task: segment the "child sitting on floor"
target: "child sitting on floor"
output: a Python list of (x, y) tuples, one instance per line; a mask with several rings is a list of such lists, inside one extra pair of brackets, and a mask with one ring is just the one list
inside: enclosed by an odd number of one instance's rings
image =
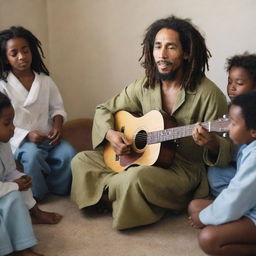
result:
[[(237, 96), (244, 93), (256, 90), (256, 54), (250, 54), (246, 53), (241, 55), (236, 55), (232, 57), (227, 60), (227, 70), (229, 74), (228, 77), (227, 93), (230, 99), (232, 100)], [(208, 178), (211, 194), (216, 197), (223, 189), (227, 187), (230, 181), (234, 177), (236, 170), (236, 164), (235, 160), (236, 156), (239, 146), (237, 146), (231, 162), (228, 166), (222, 167), (212, 166), (208, 168)]]
[(256, 255), (256, 196), (256, 137), (256, 90), (251, 92), (237, 96), (233, 99), (229, 112), (231, 121), (229, 127), (229, 131), (230, 137), (234, 143), (241, 146), (236, 156), (236, 162), (237, 162), (235, 175), (228, 185), (218, 196), (214, 201), (205, 199), (198, 199), (191, 202), (188, 209), (189, 213), (191, 225), (197, 228), (203, 228), (199, 234), (199, 242), (200, 246), (207, 254), (214, 255), (240, 256), (247, 255)]
[(70, 191), (71, 181), (72, 178), (70, 164), (71, 160), (76, 152), (70, 144), (62, 139), (62, 126), (66, 116), (61, 95), (53, 80), (49, 77), (49, 72), (43, 62), (43, 53), (40, 41), (29, 31), (22, 27), (10, 27), (12, 28), (0, 31), (0, 90), (11, 99), (15, 112), (15, 116), (14, 120), (15, 128), (14, 135), (10, 142), (15, 160), (18, 160), (23, 166), (25, 174), (31, 176), (33, 183), (32, 189), (33, 195), (36, 200), (43, 200), (48, 193), (52, 193), (60, 195), (68, 195)]
[(30, 177), (16, 170), (15, 162), (8, 142), (14, 133), (14, 127), (13, 123), (14, 115), (14, 110), (8, 97), (1, 93), (0, 94), (0, 255), (6, 255), (15, 251), (15, 255), (30, 256), (36, 255), (41, 256), (30, 249), (33, 246), (37, 244), (37, 242), (32, 229), (31, 218), (33, 223), (50, 224), (55, 224), (59, 222), (62, 216), (56, 213), (45, 212), (39, 209), (34, 199), (30, 188), (32, 185), (32, 181)]
[[(240, 94), (256, 90), (256, 55), (254, 54), (245, 53), (241, 55), (236, 55), (228, 59), (227, 60), (227, 65), (226, 69), (228, 73), (227, 93), (230, 99), (231, 100)], [(211, 159), (207, 157), (206, 163), (210, 166), (208, 169), (208, 178), (211, 194), (215, 197), (225, 188), (227, 187), (230, 181), (234, 177), (236, 170), (236, 161), (235, 163), (236, 156), (239, 146), (236, 146), (233, 155), (232, 160), (227, 166), (223, 167), (215, 166), (215, 158)], [(218, 137), (214, 133), (210, 133), (206, 130), (199, 124), (197, 124), (193, 134), (194, 139), (197, 144), (201, 146), (204, 146), (210, 143), (218, 144)]]

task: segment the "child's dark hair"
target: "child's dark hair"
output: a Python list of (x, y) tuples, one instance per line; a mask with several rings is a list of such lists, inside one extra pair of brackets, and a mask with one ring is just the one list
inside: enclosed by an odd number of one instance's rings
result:
[(236, 96), (232, 102), (231, 101), (231, 105), (235, 105), (240, 107), (242, 110), (242, 114), (245, 121), (245, 123), (248, 129), (256, 129), (256, 91), (251, 91), (251, 92), (243, 94)]
[(236, 55), (228, 59), (227, 58), (227, 62), (226, 69), (228, 73), (232, 67), (241, 67), (245, 69), (248, 73), (256, 87), (256, 54), (250, 54), (247, 52), (243, 53), (245, 54), (240, 55)]
[(4, 94), (0, 92), (0, 117), (4, 108), (7, 108), (12, 106), (10, 99)]
[(0, 79), (6, 81), (6, 79), (8, 75), (12, 68), (11, 67), (7, 60), (6, 53), (6, 47), (7, 41), (13, 38), (24, 38), (28, 43), (31, 51), (32, 57), (31, 69), (36, 72), (40, 74), (42, 72), (46, 74), (46, 75), (50, 75), (48, 70), (43, 62), (42, 58), (45, 58), (44, 55), (43, 51), (41, 47), (41, 42), (28, 30), (20, 26), (13, 26), (8, 29), (0, 31)]

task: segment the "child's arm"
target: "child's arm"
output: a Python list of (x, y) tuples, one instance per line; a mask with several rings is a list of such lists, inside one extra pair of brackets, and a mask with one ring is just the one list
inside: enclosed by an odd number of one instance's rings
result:
[(32, 179), (31, 177), (27, 175), (23, 175), (23, 176), (13, 181), (14, 182), (18, 184), (19, 190), (19, 191), (23, 191), (27, 190), (32, 187)]
[(243, 216), (247, 216), (251, 209), (255, 207), (256, 203), (256, 196), (255, 198), (256, 190), (256, 152), (254, 148), (254, 152), (247, 152), (247, 154), (244, 154), (238, 163), (242, 163), (237, 172), (235, 176), (231, 181), (228, 187), (222, 191), (220, 195), (215, 199), (213, 203), (199, 213), (200, 220), (204, 223), (208, 225), (218, 225), (237, 220)]
[(1, 197), (7, 194), (12, 191), (17, 191), (19, 188), (17, 184), (13, 182), (1, 182), (0, 180), (0, 197)]
[(1, 158), (0, 165), (0, 197), (12, 191), (23, 190), (25, 190), (31, 187), (32, 179), (28, 176), (16, 170), (16, 165), (11, 151), (10, 144), (8, 143), (2, 143), (0, 147), (0, 154)]
[(55, 145), (59, 143), (62, 136), (63, 117), (60, 115), (55, 115), (53, 119), (53, 125), (51, 131), (49, 132), (48, 139), (50, 139), (51, 140), (50, 144), (53, 145)]
[(209, 132), (199, 124), (196, 124), (193, 133), (193, 138), (194, 140), (197, 145), (202, 146), (208, 149), (210, 154), (212, 158), (217, 158), (219, 151), (219, 149), (220, 143), (218, 135)]
[(33, 130), (35, 131), (31, 131), (27, 134), (26, 138), (27, 140), (36, 144), (39, 144), (43, 142), (48, 138), (47, 134), (44, 133), (38, 130)]

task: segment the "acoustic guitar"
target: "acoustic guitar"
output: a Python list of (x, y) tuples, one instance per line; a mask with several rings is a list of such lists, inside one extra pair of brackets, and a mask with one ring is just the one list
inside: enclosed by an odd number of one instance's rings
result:
[[(171, 164), (174, 157), (176, 146), (174, 140), (180, 138), (191, 136), (194, 128), (195, 124), (176, 127), (175, 121), (166, 116), (162, 113), (156, 110), (152, 110), (142, 117), (136, 117), (128, 112), (122, 110), (117, 112), (114, 117), (115, 121), (115, 130), (118, 131), (123, 132), (132, 145), (132, 153), (118, 156), (113, 149), (109, 142), (104, 146), (103, 156), (105, 164), (114, 171), (119, 172), (124, 170), (133, 165), (156, 165), (167, 169)], [(230, 121), (226, 116), (217, 120), (200, 123), (202, 126), (210, 132), (218, 132), (222, 133), (227, 132), (227, 128)]]

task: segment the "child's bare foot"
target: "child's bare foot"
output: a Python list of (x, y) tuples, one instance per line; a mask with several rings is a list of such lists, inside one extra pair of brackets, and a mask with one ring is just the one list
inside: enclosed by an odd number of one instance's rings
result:
[(30, 213), (33, 225), (34, 224), (55, 224), (59, 223), (63, 216), (57, 213), (47, 212), (43, 211), (38, 208), (37, 204), (32, 208), (30, 209)]
[(34, 252), (30, 249), (24, 249), (26, 250), (16, 251), (14, 255), (19, 256), (44, 256), (44, 255), (36, 253), (37, 252)]

